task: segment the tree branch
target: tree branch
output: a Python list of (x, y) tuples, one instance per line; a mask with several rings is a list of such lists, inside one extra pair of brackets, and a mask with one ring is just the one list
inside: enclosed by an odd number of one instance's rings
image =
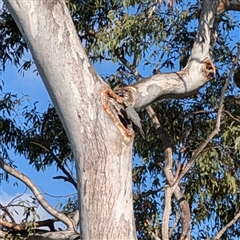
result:
[[(189, 206), (183, 195), (183, 194), (179, 186), (176, 189), (172, 188), (169, 191), (169, 187), (167, 184), (167, 188), (165, 193), (165, 197), (164, 220), (164, 228), (162, 225), (162, 231), (164, 231), (163, 235), (164, 234), (167, 240), (170, 235), (171, 235), (171, 232), (167, 233), (164, 229), (168, 229), (168, 222), (166, 222), (167, 216), (169, 222), (169, 216), (171, 209), (170, 207), (169, 209), (169, 204), (171, 204), (171, 196), (169, 199), (169, 196), (173, 193), (176, 200), (181, 210), (182, 214), (182, 230), (181, 239), (188, 239), (186, 238), (187, 236), (189, 240), (190, 238), (190, 211)], [(177, 172), (175, 177), (174, 178), (172, 171), (173, 168), (172, 153), (171, 143), (169, 138), (165, 131), (162, 129), (159, 121), (153, 109), (149, 106), (146, 109), (155, 127), (156, 131), (160, 136), (163, 142), (164, 154), (165, 165), (164, 170), (167, 180), (170, 185), (174, 183), (175, 178), (176, 178), (178, 174)], [(169, 202), (165, 201), (167, 197)]]
[(209, 136), (200, 146), (194, 153), (194, 154), (190, 160), (183, 169), (173, 186), (175, 188), (191, 167), (195, 162), (197, 158), (200, 154), (202, 151), (213, 138), (216, 134), (217, 135), (220, 129), (220, 125), (221, 115), (223, 111), (224, 105), (224, 96), (230, 81), (236, 65), (237, 65), (240, 53), (240, 43), (238, 46), (238, 51), (237, 51), (235, 59), (233, 63), (227, 79), (222, 90), (222, 92), (220, 98), (219, 106), (217, 114), (215, 127), (214, 129)]
[(172, 171), (173, 166), (172, 153), (172, 149), (173, 148), (169, 147), (164, 150), (164, 161), (165, 163), (164, 168), (164, 172), (166, 176), (167, 180), (166, 188), (165, 190), (164, 209), (162, 223), (162, 232), (163, 240), (168, 240), (169, 238), (169, 221), (171, 210), (171, 205), (173, 189), (171, 188), (170, 184), (172, 181), (173, 176)]
[(14, 169), (5, 163), (1, 157), (0, 159), (0, 168), (1, 168), (8, 173), (18, 179), (26, 185), (32, 191), (34, 195), (41, 205), (47, 212), (61, 221), (65, 224), (67, 225), (68, 229), (76, 229), (76, 226), (73, 226), (71, 220), (62, 213), (59, 212), (52, 207), (51, 206), (43, 197), (42, 195), (34, 184), (27, 176), (20, 172)]
[(118, 48), (115, 52), (115, 53), (119, 59), (124, 65), (125, 66), (129, 69), (132, 74), (133, 74), (137, 81), (141, 79), (142, 78), (140, 74), (138, 72), (135, 65), (131, 64), (121, 53), (119, 49)]
[[(28, 233), (22, 234), (25, 238), (26, 236), (28, 240), (57, 240), (55, 239), (62, 240), (67, 240), (65, 239), (72, 240), (80, 240), (80, 235), (74, 231), (70, 230), (60, 231), (51, 232), (41, 229), (37, 229), (36, 228), (35, 233)], [(0, 230), (0, 240), (5, 240), (6, 234), (4, 231)]]
[[(26, 229), (26, 223), (19, 223), (21, 224), (13, 223), (9, 222), (0, 218), (0, 225), (14, 231), (22, 231)], [(51, 231), (55, 231), (54, 224), (54, 222), (59, 221), (61, 220), (55, 219), (46, 219), (48, 220), (38, 221), (34, 222), (36, 228), (43, 227), (49, 227), (50, 232)]]
[[(168, 183), (167, 188), (165, 194), (165, 200), (167, 196), (169, 202), (167, 204), (166, 201), (164, 206), (168, 208), (164, 209), (164, 215), (166, 210), (167, 212), (165, 216), (169, 220), (169, 219), (171, 208), (169, 210), (169, 203), (171, 206), (171, 198), (169, 198), (170, 194), (174, 193), (174, 196), (181, 210), (182, 214), (182, 231), (180, 240), (190, 240), (190, 209), (188, 204), (185, 198), (184, 197), (182, 192), (179, 186), (175, 187), (177, 188), (170, 187), (174, 182), (174, 177), (172, 171), (173, 167), (172, 152), (172, 148), (168, 148), (164, 150), (165, 165), (164, 170)], [(161, 227), (163, 232), (164, 230), (164, 235), (167, 237), (162, 239), (169, 239), (170, 235), (169, 229), (168, 227), (168, 223), (164, 222), (162, 223), (166, 225)], [(166, 234), (165, 226), (167, 229), (168, 234), (167, 232)]]
[(190, 217), (191, 217), (190, 213), (190, 209), (189, 205), (184, 196), (179, 186), (175, 189), (175, 191), (173, 187), (172, 189), (174, 190), (174, 195), (181, 210), (182, 216), (181, 215), (182, 225), (182, 231), (181, 235), (180, 240), (190, 240), (190, 221), (191, 221)]
[(204, 0), (198, 30), (191, 54), (186, 67), (180, 71), (171, 73), (157, 74), (139, 81), (131, 86), (135, 88), (136, 92), (134, 98), (135, 99), (134, 108), (138, 111), (155, 101), (168, 98), (182, 98), (196, 94), (201, 87), (215, 75), (215, 68), (211, 60), (210, 52), (215, 42), (215, 31), (216, 33), (215, 19), (218, 0), (210, 1)]
[(175, 229), (176, 228), (180, 218), (180, 211), (179, 209), (176, 213), (176, 216), (175, 221), (172, 227), (169, 232), (169, 236), (170, 238), (172, 234)]
[(169, 184), (166, 184), (165, 187), (164, 204), (164, 208), (162, 220), (161, 233), (162, 231), (162, 239), (165, 240), (169, 240), (169, 220), (171, 212), (172, 207), (171, 206), (172, 192), (173, 194), (172, 189)]
[(223, 227), (216, 235), (211, 238), (207, 238), (206, 240), (217, 240), (221, 238), (223, 234), (227, 231), (227, 229), (233, 225), (233, 224), (237, 222), (240, 217), (240, 211), (239, 211), (230, 222)]
[[(66, 169), (63, 164), (63, 161), (56, 156), (52, 151), (52, 150), (47, 148), (41, 144), (40, 144), (36, 142), (31, 142), (31, 143), (36, 145), (44, 149), (45, 151), (50, 153), (57, 163), (57, 165), (67, 177), (62, 177), (64, 180), (72, 184), (75, 188), (76, 190), (77, 188), (77, 184), (73, 177), (71, 175)], [(55, 179), (57, 179), (56, 177)]]
[(79, 210), (75, 210), (75, 211), (69, 214), (66, 215), (73, 221), (76, 226), (78, 225), (80, 218)]
[(232, 119), (239, 123), (240, 123), (240, 120), (234, 117), (229, 111), (225, 110), (223, 110), (223, 112), (230, 116)]
[(240, 11), (240, 1), (238, 0), (219, 0), (218, 6), (217, 8), (217, 12), (218, 14), (222, 14), (222, 13), (230, 10), (239, 11)]
[(15, 230), (19, 230), (23, 229), (23, 226), (20, 224), (12, 223), (2, 219), (1, 217), (0, 219), (0, 225), (2, 225), (4, 227)]
[(158, 237), (158, 233), (153, 233), (152, 231), (152, 235), (155, 240), (162, 240)]
[(15, 224), (15, 221), (11, 214), (9, 212), (6, 207), (4, 207), (1, 203), (0, 206), (0, 210), (1, 210), (5, 213), (0, 217), (4, 218), (6, 214), (8, 216), (13, 224), (14, 222)]
[[(162, 233), (165, 237), (165, 239), (169, 239), (171, 232), (167, 233), (165, 229), (168, 231), (168, 224), (171, 208), (169, 208), (169, 203), (171, 207), (171, 198), (173, 192), (174, 196), (181, 210), (182, 214), (182, 230), (181, 239), (190, 239), (190, 211), (189, 206), (183, 195), (183, 194), (179, 186), (175, 189), (171, 187), (172, 188), (169, 188), (169, 184), (171, 185), (173, 184), (175, 179), (178, 175), (177, 171), (175, 177), (173, 175), (173, 167), (172, 152), (171, 143), (169, 137), (163, 129), (162, 129), (159, 121), (155, 114), (153, 109), (149, 106), (146, 108), (151, 119), (155, 127), (157, 134), (159, 134), (161, 138), (163, 143), (164, 153), (164, 158), (165, 162), (164, 171), (165, 174), (167, 179), (168, 185), (166, 186), (165, 195), (165, 205), (163, 217), (164, 219), (162, 227)], [(167, 218), (168, 216), (168, 222), (167, 220), (166, 222)], [(168, 203), (167, 201), (168, 198)]]

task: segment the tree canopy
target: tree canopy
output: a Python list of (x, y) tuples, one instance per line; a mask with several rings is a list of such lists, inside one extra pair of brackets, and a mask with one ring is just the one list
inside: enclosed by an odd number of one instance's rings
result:
[[(85, 1), (65, 0), (80, 41), (92, 64), (106, 63), (117, 65), (117, 70), (101, 77), (119, 97), (126, 97), (124, 90), (132, 93), (131, 97), (135, 96), (131, 86), (139, 92), (148, 87), (151, 95), (135, 98), (133, 107), (137, 110), (142, 122), (144, 139), (137, 129), (133, 128), (136, 133), (132, 149), (132, 169), (133, 201), (137, 239), (168, 239), (190, 239), (210, 239), (236, 239), (240, 237), (239, 222), (240, 213), (239, 184), (240, 122), (239, 95), (237, 87), (240, 81), (240, 74), (239, 56), (240, 52), (239, 35), (240, 19), (234, 11), (240, 11), (240, 1), (219, 1), (215, 14), (215, 20), (211, 27), (210, 51), (211, 60), (207, 58), (202, 59), (206, 71), (200, 70), (204, 76), (197, 87), (193, 84), (194, 71), (189, 68), (192, 74), (184, 92), (180, 92), (176, 82), (176, 93), (170, 93), (163, 88), (169, 84), (175, 84), (175, 76), (181, 78), (184, 86), (185, 79), (181, 72), (186, 70), (186, 66), (193, 65), (198, 51), (192, 51), (197, 39), (202, 37), (204, 31), (199, 27), (208, 14), (205, 10), (202, 1), (174, 1), (128, 0), (124, 1), (112, 0)], [(9, 156), (9, 151), (22, 155), (36, 171), (43, 171), (51, 165), (62, 171), (63, 175), (55, 178), (71, 183), (78, 190), (76, 177), (67, 166), (75, 163), (73, 148), (57, 112), (52, 103), (44, 113), (38, 113), (37, 102), (33, 108), (22, 106), (21, 99), (12, 92), (6, 94), (2, 83), (0, 105), (0, 166), (4, 170), (4, 177), (7, 181), (9, 173), (14, 176), (17, 167)], [(12, 62), (20, 71), (31, 71), (36, 69), (34, 60), (23, 61), (24, 56), (29, 50), (29, 46), (22, 36), (7, 7), (4, 4), (0, 16), (0, 39), (2, 43), (0, 47), (1, 71), (5, 71), (7, 62)], [(10, 213), (11, 203), (7, 206), (1, 206), (0, 231), (5, 239), (16, 239), (37, 234), (39, 226), (49, 226), (49, 232), (56, 230), (53, 225), (62, 216), (44, 222), (39, 220), (32, 205), (27, 208), (26, 223), (16, 223)], [(59, 211), (63, 215), (73, 214), (79, 222), (78, 208), (80, 200), (73, 196)], [(157, 84), (150, 85), (159, 76), (164, 76), (168, 81), (157, 90)], [(14, 117), (16, 107), (21, 108), (22, 120), (20, 124)], [(157, 91), (162, 92), (159, 97), (153, 94)], [(34, 219), (29, 219), (30, 211)], [(80, 233), (75, 228), (77, 237)], [(33, 194), (37, 193), (33, 186)], [(66, 235), (65, 239), (72, 239)]]

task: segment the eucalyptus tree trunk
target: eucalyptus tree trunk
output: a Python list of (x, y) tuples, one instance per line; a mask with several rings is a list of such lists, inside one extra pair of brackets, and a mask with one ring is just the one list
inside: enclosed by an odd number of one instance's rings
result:
[[(6, 0), (5, 2), (25, 39), (30, 49), (40, 75), (55, 106), (69, 138), (76, 162), (79, 198), (81, 239), (136, 239), (136, 234), (133, 213), (132, 190), (132, 169), (131, 165), (132, 155), (132, 137), (126, 137), (120, 134), (112, 119), (103, 106), (103, 97), (102, 92), (109, 88), (95, 71), (81, 45), (67, 8), (63, 0), (41, 0), (37, 1), (27, 0)], [(64, 220), (69, 229), (73, 228), (71, 221)]]

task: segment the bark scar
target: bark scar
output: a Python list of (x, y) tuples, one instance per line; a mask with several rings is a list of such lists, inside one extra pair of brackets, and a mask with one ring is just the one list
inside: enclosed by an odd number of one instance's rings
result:
[(203, 62), (203, 66), (202, 70), (205, 74), (205, 76), (206, 76), (208, 80), (212, 79), (216, 73), (216, 69), (212, 61), (210, 60), (212, 59), (205, 59)]
[(124, 104), (124, 102), (123, 98), (119, 96), (115, 93), (109, 88), (107, 88), (102, 91), (101, 95), (103, 99), (103, 106), (104, 110), (108, 113), (117, 127), (124, 138), (124, 140), (128, 142), (135, 134), (132, 128), (126, 128), (120, 120), (118, 114), (114, 111), (112, 109), (109, 104), (110, 101), (108, 100), (114, 100), (118, 103), (122, 105)]

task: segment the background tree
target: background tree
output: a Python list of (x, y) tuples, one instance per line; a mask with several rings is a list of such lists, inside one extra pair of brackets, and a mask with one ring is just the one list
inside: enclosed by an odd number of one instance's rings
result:
[[(43, 170), (47, 166), (54, 164), (66, 175), (59, 177), (74, 185), (78, 190), (79, 195), (81, 239), (120, 238), (135, 239), (135, 231), (139, 239), (190, 239), (190, 220), (192, 220), (192, 237), (197, 239), (211, 237), (229, 239), (239, 235), (237, 220), (239, 216), (238, 159), (239, 144), (238, 129), (238, 98), (233, 86), (227, 89), (233, 73), (238, 61), (238, 54), (236, 46), (229, 42), (231, 35), (225, 34), (239, 25), (224, 12), (228, 10), (239, 10), (239, 1), (216, 1), (188, 4), (182, 0), (172, 8), (168, 8), (158, 1), (87, 1), (89, 2), (65, 1), (71, 14), (74, 26), (63, 1), (19, 2), (21, 1), (5, 1), (28, 44), (23, 40), (7, 10), (3, 9), (1, 17), (1, 33), (2, 42), (1, 57), (3, 70), (8, 59), (18, 65), (25, 50), (30, 49), (39, 72), (47, 88), (68, 136), (69, 143), (54, 108), (50, 107), (42, 116), (35, 111), (24, 110), (23, 115), (26, 119), (26, 127), (18, 126), (9, 116), (15, 102), (8, 96), (3, 96), (2, 109), (6, 111), (2, 116), (2, 148), (5, 155), (1, 156), (1, 169), (25, 182), (33, 192), (38, 201), (54, 218), (47, 222), (34, 221), (30, 224), (17, 224), (11, 219), (6, 221), (7, 208), (3, 206), (4, 216), (1, 220), (3, 236), (6, 230), (12, 229), (9, 236), (13, 238), (16, 234), (24, 234), (23, 229), (27, 229), (28, 234), (49, 239), (73, 239), (78, 236), (77, 225), (79, 218), (75, 199), (71, 199), (62, 211), (57, 211), (47, 203), (33, 183), (16, 171), (7, 159), (7, 148), (9, 144), (17, 152), (25, 155), (38, 170)], [(80, 46), (78, 36), (89, 58), (93, 63), (99, 61), (113, 61), (119, 63), (118, 72), (104, 79), (114, 90), (113, 92), (97, 74)], [(146, 137), (136, 136), (133, 147), (134, 127), (126, 113), (127, 106), (131, 106), (140, 112)], [(66, 164), (73, 159), (76, 161), (77, 182), (66, 169)], [(60, 220), (67, 225), (67, 231), (53, 232), (53, 223)], [(152, 68), (154, 75), (143, 78), (138, 71), (143, 66)], [(136, 224), (136, 230), (133, 222), (131, 176), (133, 176), (133, 196)], [(50, 231), (39, 232), (35, 228), (44, 224), (49, 226)], [(28, 69), (32, 61), (22, 64), (22, 69)], [(169, 73), (158, 73), (181, 68), (181, 71)], [(134, 158), (133, 168), (131, 167), (132, 149)], [(66, 214), (66, 210), (74, 214), (71, 218)], [(196, 27), (198, 18), (200, 19), (198, 29)], [(212, 54), (216, 66), (211, 61)], [(235, 82), (238, 72), (236, 67)], [(208, 223), (213, 223), (211, 230)], [(235, 63), (231, 62), (235, 55)], [(75, 32), (77, 28), (78, 38)]]

